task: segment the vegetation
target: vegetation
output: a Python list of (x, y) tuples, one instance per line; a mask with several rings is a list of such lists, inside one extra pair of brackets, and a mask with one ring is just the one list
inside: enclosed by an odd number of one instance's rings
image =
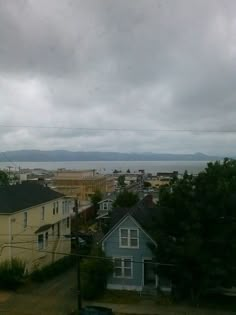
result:
[(133, 206), (139, 201), (139, 197), (138, 196), (136, 193), (130, 192), (126, 190), (120, 192), (117, 196), (113, 204), (113, 207), (125, 207), (129, 208)]
[(19, 259), (15, 258), (11, 259), (13, 260), (7, 260), (1, 263), (0, 266), (0, 288), (3, 289), (7, 289), (14, 290), (16, 289), (23, 283), (25, 270), (25, 263)]
[(82, 295), (84, 299), (89, 300), (96, 298), (100, 296), (104, 293), (106, 287), (108, 276), (112, 273), (113, 267), (112, 261), (108, 259), (100, 259), (105, 257), (104, 252), (99, 248), (94, 248), (91, 252), (91, 256), (99, 257), (97, 259), (93, 258), (84, 259), (81, 264), (82, 282)]
[(93, 195), (91, 198), (91, 201), (96, 212), (98, 211), (99, 207), (99, 203), (102, 199), (102, 195), (101, 191), (97, 190)]
[(126, 186), (125, 181), (125, 175), (120, 175), (118, 178), (118, 186), (121, 187), (121, 188)]
[(51, 264), (45, 266), (41, 268), (37, 268), (31, 273), (30, 277), (33, 281), (38, 282), (44, 282), (64, 272), (70, 268), (75, 264), (75, 260), (76, 261), (74, 256), (66, 256), (62, 258)]
[(150, 182), (144, 181), (143, 185), (145, 189), (146, 188), (150, 188), (152, 186)]
[(6, 172), (0, 170), (0, 185), (9, 185), (9, 177)]
[(235, 284), (236, 248), (235, 236), (236, 232), (236, 160), (225, 159), (223, 163), (217, 162), (213, 163), (209, 163), (205, 171), (201, 172), (198, 176), (194, 177), (185, 173), (182, 179), (174, 179), (169, 187), (165, 187), (161, 189), (159, 198), (159, 208), (155, 219), (153, 217), (153, 230), (159, 247), (153, 248), (157, 261), (174, 265), (170, 266), (166, 266), (162, 265), (158, 266), (158, 274), (169, 277), (172, 279), (177, 297), (189, 297), (194, 301), (207, 294), (209, 290), (221, 287), (230, 287)]

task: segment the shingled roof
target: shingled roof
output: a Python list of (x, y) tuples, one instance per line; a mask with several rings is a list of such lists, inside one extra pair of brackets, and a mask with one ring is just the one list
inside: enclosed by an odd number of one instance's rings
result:
[(49, 188), (37, 183), (25, 182), (21, 184), (11, 185), (6, 185), (0, 186), (0, 214), (8, 214), (12, 213), (35, 206), (59, 198), (63, 196), (63, 194), (57, 192)]
[(147, 195), (140, 201), (134, 206), (130, 208), (115, 208), (111, 213), (110, 229), (111, 229), (124, 217), (129, 214), (130, 215), (144, 228), (147, 229), (151, 226), (152, 222), (152, 218), (156, 215), (157, 211), (155, 211), (156, 209), (156, 205), (153, 201), (151, 195)]

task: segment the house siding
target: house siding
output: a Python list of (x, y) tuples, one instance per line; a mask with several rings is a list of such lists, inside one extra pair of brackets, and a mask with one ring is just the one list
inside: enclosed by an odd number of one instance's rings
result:
[[(67, 219), (70, 215), (68, 210), (63, 212), (63, 202), (65, 202), (65, 198), (59, 198), (22, 210), (9, 214), (0, 214), (0, 228), (1, 232), (0, 239), (0, 248), (1, 252), (0, 259), (0, 263), (7, 259), (10, 259), (16, 257), (22, 260), (26, 263), (26, 268), (29, 273), (37, 267), (41, 267), (59, 259), (65, 255), (54, 253), (57, 252), (61, 252), (69, 254), (71, 249), (71, 239), (64, 239), (64, 235), (71, 233), (70, 220), (69, 221), (69, 226), (67, 226)], [(48, 232), (48, 243), (42, 250), (38, 249), (38, 235)], [(47, 225), (48, 224), (56, 225), (55, 226), (54, 236), (51, 228), (49, 228), (43, 232), (36, 233), (41, 226)], [(60, 225), (60, 236), (57, 238), (56, 231), (58, 222)], [(27, 212), (27, 226), (24, 226), (24, 213)], [(44, 218), (42, 221), (42, 207), (44, 207)], [(52, 209), (58, 204), (58, 211)]]
[[(107, 256), (112, 257), (132, 257), (133, 263), (133, 276), (131, 279), (127, 278), (116, 278), (112, 275), (108, 281), (108, 288), (127, 289), (136, 290), (140, 290), (143, 286), (143, 265), (142, 263), (144, 258), (151, 258), (153, 255), (147, 244), (151, 242), (151, 240), (136, 223), (129, 215), (121, 224), (114, 229), (111, 233), (103, 242), (103, 248)], [(139, 229), (139, 248), (119, 248), (119, 232), (120, 228)]]

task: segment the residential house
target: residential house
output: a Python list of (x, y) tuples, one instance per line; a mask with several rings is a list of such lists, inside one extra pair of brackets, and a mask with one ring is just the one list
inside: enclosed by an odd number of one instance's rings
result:
[(152, 201), (152, 197), (148, 195), (135, 206), (133, 208), (123, 209), (125, 208), (114, 209), (111, 215), (111, 228), (101, 241), (102, 247), (106, 255), (113, 258), (114, 264), (114, 271), (108, 280), (107, 289), (127, 290), (144, 291), (148, 289), (156, 290), (158, 288), (165, 291), (170, 291), (170, 283), (162, 285), (162, 284), (155, 271), (156, 263), (155, 265), (153, 254), (149, 245), (157, 246), (149, 231), (153, 217), (157, 211), (155, 205)]
[(70, 201), (61, 194), (45, 186), (35, 183), (29, 182), (25, 182), (21, 184), (6, 186), (0, 186), (0, 262), (17, 257), (25, 262), (27, 271), (30, 272), (36, 268), (54, 262), (65, 255), (70, 253), (71, 245), (70, 239), (67, 239), (63, 236), (71, 233), (70, 220)]
[(97, 219), (99, 219), (108, 216), (110, 212), (111, 212), (113, 208), (113, 204), (116, 198), (116, 193), (109, 193), (97, 204), (99, 204), (99, 208), (97, 214)]

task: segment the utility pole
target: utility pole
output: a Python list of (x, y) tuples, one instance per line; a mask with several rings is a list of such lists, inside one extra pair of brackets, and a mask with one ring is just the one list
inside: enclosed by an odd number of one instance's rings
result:
[(76, 220), (75, 224), (76, 234), (76, 257), (77, 275), (77, 308), (79, 313), (82, 307), (81, 290), (80, 267), (80, 258), (79, 253), (80, 255), (79, 249), (80, 245), (79, 240), (79, 220), (78, 205), (78, 201), (76, 197), (75, 200), (75, 212)]

